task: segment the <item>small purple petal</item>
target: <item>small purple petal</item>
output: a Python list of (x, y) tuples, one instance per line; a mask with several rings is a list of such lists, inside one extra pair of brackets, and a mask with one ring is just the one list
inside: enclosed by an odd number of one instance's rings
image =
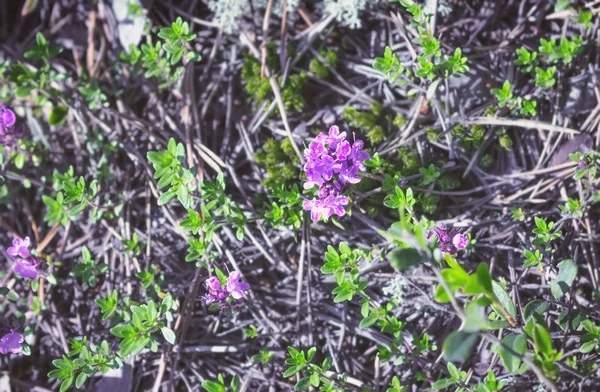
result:
[(29, 258), (30, 254), (29, 248), (31, 244), (29, 236), (24, 238), (26, 239), (22, 239), (18, 237), (13, 239), (12, 244), (14, 246), (7, 248), (7, 253), (13, 258), (18, 256), (24, 258)]
[(14, 271), (19, 274), (22, 278), (26, 278), (33, 279), (37, 278), (38, 272), (36, 267), (37, 263), (36, 259), (32, 257), (28, 257), (30, 258), (17, 260), (14, 266)]
[(213, 276), (206, 280), (206, 284), (209, 289), (209, 290), (216, 291), (220, 289), (221, 288), (219, 280), (216, 276)]
[(9, 109), (5, 109), (3, 113), (2, 114), (2, 120), (3, 124), (7, 127), (11, 127), (15, 124), (16, 120), (16, 116), (14, 112), (13, 111)]
[(465, 249), (468, 245), (468, 238), (464, 235), (459, 233), (454, 236), (452, 242), (455, 247), (460, 250)]
[(235, 299), (241, 299), (243, 296), (243, 291), (248, 290), (250, 286), (244, 282), (239, 282), (241, 277), (238, 271), (232, 271), (230, 275), (227, 280), (227, 284), (226, 288), (228, 293)]
[(9, 352), (15, 353), (19, 353), (22, 348), (22, 344), (24, 341), (23, 335), (11, 331), (11, 333), (4, 335), (0, 340), (0, 353), (5, 354)]

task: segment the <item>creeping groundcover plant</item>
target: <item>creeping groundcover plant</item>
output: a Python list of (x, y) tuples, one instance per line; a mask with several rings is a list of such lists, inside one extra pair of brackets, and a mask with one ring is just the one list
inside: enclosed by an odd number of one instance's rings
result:
[(0, 391), (248, 391), (397, 392), (600, 391), (600, 112), (598, 39), (600, 4), (594, 1), (309, 0), (105, 1), (4, 1), (0, 33)]

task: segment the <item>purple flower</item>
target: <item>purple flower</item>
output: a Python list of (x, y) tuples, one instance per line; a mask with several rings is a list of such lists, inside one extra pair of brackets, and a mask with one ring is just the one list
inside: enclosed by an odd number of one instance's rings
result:
[(339, 175), (339, 181), (343, 184), (355, 184), (360, 182), (360, 177), (358, 174), (359, 166), (353, 166), (347, 167), (346, 163), (344, 163), (343, 167)]
[(22, 348), (22, 344), (24, 340), (23, 334), (15, 333), (12, 329), (11, 332), (3, 336), (0, 340), (0, 353), (5, 354), (10, 352), (15, 353), (19, 353)]
[(345, 210), (343, 206), (347, 205), (349, 201), (348, 197), (344, 196), (338, 196), (330, 195), (323, 199), (305, 200), (302, 207), (306, 210), (311, 211), (311, 219), (314, 221), (318, 221), (322, 218), (329, 219), (334, 213), (338, 216), (342, 216), (345, 214)]
[(348, 159), (349, 155), (351, 154), (352, 148), (349, 142), (345, 140), (338, 144), (335, 151), (336, 157), (338, 161), (342, 162)]
[(339, 132), (339, 128), (335, 125), (334, 125), (330, 127), (328, 134), (327, 141), (330, 146), (330, 148), (335, 150), (337, 147), (338, 143), (340, 143), (345, 140), (347, 135), (346, 132)]
[(364, 166), (364, 161), (370, 159), (370, 155), (366, 152), (361, 150), (365, 144), (360, 140), (356, 140), (352, 146), (349, 158), (352, 161), (353, 165), (363, 169)]
[(229, 274), (229, 276), (227, 280), (226, 289), (229, 294), (235, 299), (241, 299), (243, 296), (243, 291), (249, 290), (249, 284), (245, 282), (240, 282), (240, 276), (239, 272), (235, 271)]
[(19, 274), (23, 278), (36, 279), (39, 272), (40, 263), (35, 257), (31, 256), (25, 259), (21, 259), (17, 260), (14, 266), (14, 271)]
[(16, 121), (16, 117), (15, 113), (11, 110), (6, 108), (5, 107), (4, 105), (0, 104), (0, 126), (4, 128), (8, 128), (12, 127), (15, 123)]
[(333, 157), (325, 155), (320, 158), (315, 158), (311, 161), (305, 165), (305, 169), (307, 176), (308, 181), (304, 185), (305, 189), (309, 189), (316, 185), (320, 186), (327, 181), (331, 180), (333, 176), (335, 163), (334, 164)]
[(15, 148), (17, 145), (17, 140), (23, 136), (23, 132), (21, 128), (15, 128), (14, 126), (16, 122), (16, 117), (15, 113), (11, 110), (6, 108), (3, 104), (0, 104), (0, 145), (1, 145), (9, 149)]
[(215, 276), (213, 276), (206, 280), (206, 284), (208, 289), (214, 291), (216, 291), (220, 289), (220, 284), (219, 279)]
[(31, 254), (30, 250), (31, 242), (29, 237), (25, 237), (24, 240), (18, 237), (13, 239), (12, 246), (7, 249), (7, 252), (11, 258), (15, 261), (14, 267), (14, 271), (19, 274), (22, 278), (26, 278), (35, 279), (42, 270), (42, 263), (35, 257)]
[(205, 303), (209, 305), (213, 303), (217, 303), (224, 304), (227, 297), (227, 294), (225, 290), (223, 290), (217, 277), (210, 277), (205, 283), (209, 292), (206, 295), (202, 297)]
[(582, 168), (586, 168), (587, 166), (586, 162), (585, 162), (581, 159), (579, 159), (578, 164), (579, 168), (584, 169)]
[(15, 257), (28, 258), (30, 255), (29, 247), (31, 246), (30, 238), (26, 236), (24, 240), (19, 237), (13, 238), (12, 245), (14, 246), (7, 248), (7, 253), (14, 259)]
[(221, 308), (228, 306), (227, 300), (230, 296), (235, 299), (240, 299), (244, 297), (243, 292), (250, 288), (249, 284), (245, 282), (240, 282), (240, 276), (239, 272), (235, 271), (230, 273), (226, 284), (222, 286), (218, 278), (214, 276), (206, 280), (205, 284), (206, 284), (208, 291), (206, 295), (202, 297), (207, 306), (213, 303), (218, 303)]
[(434, 236), (438, 239), (438, 245), (440, 249), (443, 253), (448, 253), (454, 256), (457, 252), (457, 250), (461, 250), (467, 247), (469, 242), (466, 236), (458, 232), (454, 227), (448, 230), (448, 229), (444, 223), (431, 229), (428, 235), (428, 240)]
[(315, 185), (319, 187), (318, 193), (319, 199), (304, 201), (303, 209), (311, 211), (311, 220), (327, 219), (334, 214), (342, 217), (345, 213), (344, 206), (349, 203), (348, 197), (342, 195), (351, 185), (360, 182), (359, 170), (364, 169), (364, 160), (369, 159), (369, 154), (361, 150), (365, 144), (360, 140), (355, 140), (353, 144), (348, 141), (346, 132), (341, 132), (337, 126), (333, 125), (329, 130), (328, 134), (320, 133), (309, 145), (305, 150), (304, 155), (305, 160), (304, 169), (307, 179), (304, 185), (304, 189), (312, 189)]
[(460, 250), (465, 249), (468, 245), (468, 239), (465, 235), (458, 233), (453, 238), (452, 242), (455, 247)]

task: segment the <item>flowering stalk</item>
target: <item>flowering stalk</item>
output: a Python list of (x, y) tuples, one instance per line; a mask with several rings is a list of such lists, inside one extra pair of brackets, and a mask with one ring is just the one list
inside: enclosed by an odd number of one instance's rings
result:
[(364, 168), (364, 161), (370, 158), (369, 154), (361, 150), (365, 144), (360, 140), (355, 140), (352, 145), (346, 140), (347, 132), (340, 132), (338, 127), (334, 125), (329, 130), (328, 135), (321, 133), (313, 140), (305, 150), (304, 155), (305, 160), (304, 169), (307, 179), (304, 185), (305, 190), (318, 186), (318, 199), (306, 200), (303, 205), (303, 209), (311, 211), (311, 219), (316, 222), (322, 218), (327, 219), (333, 215), (342, 216), (346, 213), (344, 206), (349, 203), (348, 197), (342, 194), (352, 185), (361, 181), (358, 171)]

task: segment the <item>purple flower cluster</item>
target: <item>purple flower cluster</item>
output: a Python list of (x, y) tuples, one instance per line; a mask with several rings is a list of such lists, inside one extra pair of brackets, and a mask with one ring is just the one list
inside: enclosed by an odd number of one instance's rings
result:
[(42, 265), (36, 257), (31, 254), (29, 249), (31, 245), (30, 238), (26, 236), (24, 240), (18, 237), (13, 239), (12, 246), (7, 249), (7, 252), (11, 259), (15, 261), (14, 267), (14, 271), (19, 274), (23, 278), (35, 279), (42, 271)]
[(23, 335), (16, 333), (11, 329), (10, 332), (4, 335), (0, 340), (0, 354), (6, 354), (10, 352), (17, 353), (21, 352), (22, 348), (22, 344), (24, 341)]
[(225, 285), (223, 287), (216, 276), (210, 277), (205, 283), (209, 292), (203, 297), (204, 302), (208, 305), (215, 303), (217, 303), (222, 307), (227, 306), (227, 300), (230, 296), (235, 299), (239, 299), (243, 298), (244, 294), (243, 292), (249, 289), (249, 283), (239, 281), (241, 277), (238, 271), (232, 271), (230, 274)]
[(355, 140), (353, 144), (346, 140), (347, 132), (340, 132), (338, 127), (334, 125), (329, 130), (328, 135), (321, 133), (313, 140), (305, 150), (304, 155), (305, 160), (304, 169), (307, 179), (304, 185), (304, 189), (310, 189), (315, 186), (319, 187), (318, 199), (306, 200), (303, 205), (303, 209), (311, 211), (311, 219), (316, 222), (322, 218), (326, 219), (335, 214), (342, 217), (345, 213), (345, 207), (349, 202), (348, 197), (341, 194), (351, 185), (360, 182), (359, 170), (364, 169), (364, 161), (370, 158), (369, 154), (361, 150), (365, 144), (360, 140)]
[(428, 235), (428, 239), (430, 239), (434, 236), (437, 238), (440, 250), (445, 253), (448, 253), (454, 256), (457, 252), (457, 250), (463, 250), (468, 246), (469, 240), (464, 234), (460, 233), (453, 227), (449, 230), (447, 229), (446, 225), (442, 224), (430, 230)]
[(22, 129), (18, 129), (14, 126), (16, 122), (16, 116), (14, 112), (10, 109), (6, 108), (3, 104), (0, 104), (0, 145), (10, 149), (17, 147), (17, 139), (23, 137)]

